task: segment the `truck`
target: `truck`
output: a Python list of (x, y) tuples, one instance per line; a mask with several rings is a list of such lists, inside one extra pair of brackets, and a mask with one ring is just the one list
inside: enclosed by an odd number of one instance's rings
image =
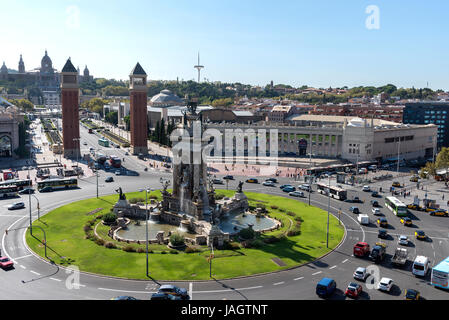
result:
[(357, 220), (358, 218), (358, 222), (362, 225), (369, 225), (370, 223), (369, 216), (366, 214), (360, 214), (362, 215), (358, 215)]
[(376, 242), (375, 247), (374, 245), (369, 255), (369, 257), (373, 262), (378, 263), (382, 262), (385, 258), (386, 252), (386, 243)]
[(402, 267), (406, 264), (408, 255), (407, 249), (403, 248), (397, 248), (391, 261), (393, 265), (398, 267)]
[(353, 252), (354, 256), (359, 257), (364, 257), (370, 254), (370, 246), (368, 243), (362, 242), (358, 242), (354, 245)]

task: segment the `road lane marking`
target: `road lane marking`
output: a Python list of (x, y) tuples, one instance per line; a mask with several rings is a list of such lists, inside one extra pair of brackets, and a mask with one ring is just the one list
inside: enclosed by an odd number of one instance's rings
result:
[(124, 290), (115, 289), (105, 288), (104, 288), (97, 288), (98, 290), (109, 291), (121, 292), (132, 293), (140, 293), (145, 294), (152, 293), (150, 294), (155, 293), (157, 292), (142, 291), (138, 291)]
[(26, 267), (22, 265), (18, 265), (23, 269), (26, 269)]
[(257, 286), (253, 287), (242, 288), (230, 289), (219, 290), (201, 291), (195, 291), (195, 293), (218, 293), (222, 292), (237, 291), (251, 290), (256, 289), (262, 288), (264, 286)]
[(322, 273), (322, 271), (318, 271), (318, 272), (312, 274), (312, 275), (316, 275)]
[(333, 266), (328, 269), (333, 269), (337, 267), (336, 265)]
[(49, 278), (52, 280), (56, 281), (61, 282), (62, 280), (54, 278)]
[(29, 271), (32, 273), (40, 276), (41, 274), (31, 270)]
[(274, 283), (273, 285), (275, 286), (280, 285), (285, 283), (283, 280), (282, 282)]
[(193, 288), (193, 284), (191, 281), (189, 284), (189, 294), (190, 300), (193, 300), (193, 290), (192, 292)]
[(32, 256), (30, 253), (29, 255), (27, 255), (15, 258), (13, 259), (17, 261), (18, 260)]
[(295, 281), (303, 279), (305, 277), (301, 277), (293, 279)]
[(346, 263), (348, 260), (349, 259), (344, 259), (346, 260), (342, 261), (342, 263)]

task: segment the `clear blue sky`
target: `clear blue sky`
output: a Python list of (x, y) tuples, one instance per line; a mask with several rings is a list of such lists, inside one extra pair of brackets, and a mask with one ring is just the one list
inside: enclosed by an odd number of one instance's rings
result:
[[(449, 1), (399, 0), (313, 0), (270, 1), (260, 0), (203, 0), (148, 0), (144, 1), (90, 0), (5, 1), (1, 2), (0, 37), (0, 63), (5, 61), (8, 67), (16, 69), (19, 57), (22, 52), (27, 70), (38, 66), (46, 48), (55, 66), (59, 71), (68, 57), (83, 70), (86, 63), (94, 77), (125, 79), (138, 60), (152, 79), (196, 79), (196, 72), (193, 68), (199, 50), (204, 68), (202, 76), (212, 81), (235, 82), (264, 85), (272, 81), (296, 86), (305, 85), (321, 87), (394, 84), (400, 87), (425, 87), (428, 80), (431, 88), (449, 90), (449, 42), (447, 38), (449, 27)], [(377, 5), (380, 10), (380, 30), (369, 30), (364, 26), (368, 15), (365, 11), (368, 5)], [(73, 18), (79, 10), (79, 19)]]

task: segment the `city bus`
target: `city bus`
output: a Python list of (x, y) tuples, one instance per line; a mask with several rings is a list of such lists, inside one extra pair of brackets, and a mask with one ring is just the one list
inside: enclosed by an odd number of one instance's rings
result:
[(322, 194), (326, 195), (328, 194), (328, 190), (330, 190), (330, 197), (343, 201), (347, 199), (347, 191), (339, 187), (334, 186), (330, 186), (323, 183), (317, 183), (317, 191)]
[(50, 187), (54, 190), (61, 189), (75, 188), (78, 186), (78, 182), (76, 178), (63, 178), (61, 179), (48, 179), (41, 181), (37, 182), (37, 188), (39, 191), (44, 188), (46, 187)]
[(441, 288), (445, 289), (449, 289), (449, 285), (448, 281), (449, 277), (449, 257), (448, 257), (432, 268), (431, 277), (431, 285)]
[(401, 217), (406, 216), (408, 215), (408, 211), (407, 206), (396, 198), (391, 196), (385, 198), (385, 203), (386, 207), (390, 209), (396, 216)]
[(0, 186), (0, 198), (16, 197), (18, 196), (18, 192), (19, 190), (17, 186), (13, 185), (9, 186)]
[(17, 186), (19, 191), (24, 189), (26, 187), (31, 187), (32, 185), (32, 180), (28, 179), (24, 180), (12, 179), (13, 180), (9, 180), (1, 182), (0, 183), (0, 187), (9, 186)]
[(98, 142), (98, 144), (104, 147), (109, 147), (109, 140), (105, 139), (99, 139)]

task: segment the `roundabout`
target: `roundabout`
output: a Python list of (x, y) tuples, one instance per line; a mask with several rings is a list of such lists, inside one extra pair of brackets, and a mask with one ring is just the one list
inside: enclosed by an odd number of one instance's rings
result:
[[(324, 255), (337, 246), (343, 238), (344, 232), (337, 219), (332, 216), (330, 220), (329, 248), (326, 248), (326, 231), (323, 227), (327, 220), (327, 213), (323, 210), (293, 199), (252, 192), (246, 192), (250, 207), (264, 206), (267, 211), (267, 216), (281, 222), (281, 228), (259, 234), (251, 241), (239, 241), (236, 236), (222, 248), (215, 249), (213, 263), (213, 279), (225, 279), (264, 274), (293, 268), (315, 260)], [(101, 223), (101, 216), (109, 212), (117, 199), (117, 194), (79, 201), (52, 210), (33, 223), (33, 226), (41, 226), (47, 233), (47, 257), (57, 265), (65, 266), (76, 265), (81, 271), (99, 275), (142, 280), (147, 279), (145, 265), (145, 241), (138, 243), (130, 243), (115, 240), (108, 236), (109, 227)], [(151, 243), (149, 247), (150, 274), (153, 279), (185, 281), (210, 280), (208, 259), (210, 255), (210, 249), (206, 246), (187, 246), (196, 249), (191, 251), (169, 249), (167, 245)], [(28, 230), (26, 237), (27, 244), (32, 251), (44, 257), (45, 247), (42, 243), (42, 234), (37, 228), (31, 236)], [(235, 191), (217, 190), (217, 194), (223, 196), (232, 196)], [(127, 198), (142, 197), (144, 193), (135, 192), (127, 194)], [(86, 230), (94, 232), (95, 236), (87, 238)], [(159, 200), (161, 196), (159, 191), (155, 191), (156, 196)]]

